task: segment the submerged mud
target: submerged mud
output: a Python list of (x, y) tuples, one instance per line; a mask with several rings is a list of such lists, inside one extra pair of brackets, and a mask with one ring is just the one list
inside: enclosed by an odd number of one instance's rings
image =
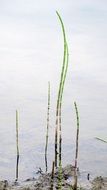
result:
[[(54, 174), (54, 179), (52, 179), (52, 177), (51, 173), (42, 173), (37, 177), (39, 178), (30, 178), (22, 182), (10, 182), (6, 180), (2, 181), (0, 181), (0, 190), (55, 190), (59, 189), (58, 187), (59, 177), (59, 173), (57, 169)], [(71, 165), (67, 165), (66, 167), (62, 168), (62, 172), (61, 176), (62, 180), (61, 179), (62, 190), (71, 190), (74, 182), (74, 174), (75, 168)], [(78, 183), (78, 186), (80, 190), (107, 190), (107, 177), (103, 177), (99, 176), (101, 177), (97, 177), (92, 181), (88, 180), (88, 178), (87, 177), (88, 183), (88, 185), (83, 183), (81, 184)], [(78, 179), (81, 174), (78, 170)]]
[(92, 184), (93, 190), (107, 190), (107, 177), (105, 177), (99, 176), (101, 177), (97, 177), (93, 180)]

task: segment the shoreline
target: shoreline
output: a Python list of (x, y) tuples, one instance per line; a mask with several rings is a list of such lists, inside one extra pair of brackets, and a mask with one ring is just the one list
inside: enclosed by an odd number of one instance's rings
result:
[[(58, 189), (58, 170), (55, 170), (53, 181), (52, 180), (52, 174), (50, 173), (40, 173), (38, 177), (36, 178), (29, 178), (24, 181), (19, 181), (17, 182), (13, 181), (8, 181), (6, 180), (0, 181), (0, 190), (54, 190)], [(83, 181), (84, 182), (78, 182), (78, 186), (81, 190), (107, 190), (107, 177), (104, 177), (101, 176), (97, 177), (91, 181), (91, 180), (87, 178), (87, 183)], [(73, 184), (74, 176), (74, 166), (70, 165), (66, 165), (63, 169), (62, 167), (62, 178), (61, 182), (62, 186), (62, 190), (70, 190), (73, 188), (71, 188)], [(82, 175), (80, 171), (78, 169), (78, 181), (81, 176)]]

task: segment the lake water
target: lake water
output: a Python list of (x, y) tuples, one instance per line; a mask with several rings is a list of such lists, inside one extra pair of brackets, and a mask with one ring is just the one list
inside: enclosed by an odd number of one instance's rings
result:
[[(15, 110), (17, 109), (19, 112), (19, 140), (20, 154), (19, 175), (22, 180), (28, 177), (34, 176), (40, 166), (43, 170), (45, 169), (44, 160), (44, 152), (45, 140), (46, 124), (47, 102), (47, 83), (43, 81), (43, 77), (36, 79), (36, 74), (31, 64), (29, 71), (29, 77), (21, 75), (20, 70), (15, 70), (11, 73), (11, 69), (7, 72), (7, 77), (1, 82), (0, 117), (0, 123), (1, 127), (0, 134), (1, 139), (0, 148), (0, 175), (2, 179), (6, 178), (13, 179), (15, 176), (16, 154), (15, 127)], [(63, 101), (62, 114), (62, 122), (63, 144), (63, 157), (62, 155), (63, 165), (70, 163), (74, 164), (75, 148), (76, 122), (75, 110), (73, 102), (76, 100), (77, 101), (80, 118), (80, 126), (79, 149), (79, 162), (80, 170), (86, 173), (91, 173), (91, 175), (106, 175), (107, 170), (106, 166), (107, 154), (107, 144), (96, 140), (95, 137), (100, 137), (106, 139), (107, 130), (106, 126), (107, 120), (106, 113), (107, 93), (106, 88), (106, 84), (93, 79), (88, 79), (87, 77), (79, 76), (71, 70), (68, 74), (64, 95)], [(55, 114), (57, 85), (52, 80), (51, 89), (51, 102), (50, 119), (49, 142), (48, 152), (49, 166), (49, 170), (51, 167), (52, 161), (54, 158), (54, 138), (55, 118)], [(25, 67), (24, 73), (26, 73), (26, 69)]]
[[(15, 111), (18, 110), (19, 114), (19, 142), (20, 152), (19, 175), (19, 179), (35, 176), (39, 166), (45, 171), (44, 158), (45, 135), (46, 129), (47, 98), (48, 80), (51, 84), (50, 126), (49, 133), (48, 161), (49, 169), (51, 169), (51, 165), (54, 158), (54, 143), (55, 115), (56, 101), (62, 62), (63, 48), (63, 40), (60, 25), (52, 6), (48, 1), (46, 7), (41, 9), (41, 3), (39, 3), (35, 14), (34, 4), (33, 0), (30, 9), (28, 1), (25, 9), (21, 1), (18, 6), (16, 1), (2, 6), (0, 22), (1, 27), (0, 36), (0, 117), (0, 179), (15, 179), (16, 156)], [(72, 2), (72, 7), (70, 10), (69, 6), (64, 6), (64, 2), (60, 5), (55, 0), (54, 9), (58, 6), (63, 16), (66, 27), (69, 46), (69, 52), (70, 56), (68, 72), (64, 91), (62, 111), (62, 128), (63, 146), (62, 159), (63, 165), (69, 163), (73, 164), (75, 155), (76, 115), (75, 117), (74, 101), (76, 101), (78, 106), (80, 121), (79, 152), (79, 165), (80, 169), (86, 176), (88, 172), (93, 176), (107, 174), (107, 144), (96, 140), (95, 136), (107, 140), (107, 63), (106, 48), (107, 42), (106, 11), (106, 3), (97, 10), (97, 1), (95, 1), (94, 8), (91, 4), (81, 1), (82, 4), (78, 4)], [(90, 6), (90, 9), (84, 9)], [(49, 4), (49, 13), (48, 10), (48, 2)], [(75, 11), (72, 10), (75, 6)]]

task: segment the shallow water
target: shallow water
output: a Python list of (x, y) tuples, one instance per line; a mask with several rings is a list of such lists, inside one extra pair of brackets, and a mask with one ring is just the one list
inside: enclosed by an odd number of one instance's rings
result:
[(19, 178), (23, 179), (34, 176), (40, 166), (45, 171), (44, 160), (44, 150), (46, 126), (47, 100), (47, 96), (48, 80), (51, 84), (51, 100), (50, 123), (49, 137), (48, 158), (49, 171), (51, 169), (51, 165), (54, 158), (54, 139), (55, 117), (55, 111), (57, 95), (62, 59), (63, 45), (61, 29), (57, 20), (54, 10), (58, 8), (62, 13), (67, 30), (67, 34), (69, 41), (69, 51), (70, 57), (68, 73), (64, 91), (62, 114), (63, 149), (62, 156), (63, 165), (69, 163), (74, 164), (75, 146), (76, 122), (75, 110), (73, 101), (77, 101), (80, 118), (79, 156), (79, 166), (85, 177), (89, 173), (93, 176), (107, 174), (107, 169), (106, 165), (107, 159), (107, 144), (96, 140), (95, 137), (107, 139), (107, 83), (107, 68), (106, 43), (107, 39), (106, 16), (106, 2), (100, 5), (96, 0), (94, 5), (81, 1), (79, 5), (70, 0), (68, 4), (56, 2), (51, 5), (47, 0), (47, 4), (41, 8), (42, 3), (37, 2), (38, 6), (34, 6), (36, 1), (31, 1), (30, 10), (28, 1), (25, 7), (20, 0), (18, 5), (16, 1), (5, 4), (1, 4), (0, 9), (2, 9), (1, 13), (0, 22), (1, 27), (0, 34), (0, 95), (0, 178), (5, 179), (15, 179), (16, 154), (15, 114), (16, 108), (19, 112), (19, 143), (20, 149)]
[[(1, 120), (1, 129), (0, 134), (1, 138), (0, 149), (0, 174), (1, 178), (14, 179), (15, 175), (16, 156), (15, 135), (15, 108), (19, 109), (19, 138), (20, 154), (19, 173), (20, 179), (24, 179), (30, 177), (35, 176), (38, 169), (40, 167), (45, 171), (44, 159), (44, 155), (45, 133), (46, 129), (47, 93), (47, 89), (42, 95), (40, 99), (38, 92), (36, 98), (35, 96), (37, 89), (34, 89), (34, 93), (31, 93), (32, 87), (27, 86), (27, 91), (28, 95), (23, 93), (20, 100), (18, 100), (18, 95), (21, 95), (21, 92), (14, 97), (12, 94), (10, 98), (11, 91), (7, 91), (8, 96), (2, 96), (5, 100), (1, 101), (2, 110), (0, 110)], [(89, 92), (87, 92), (87, 86), (84, 86), (85, 91), (83, 92), (83, 87), (78, 85), (80, 89), (75, 89), (75, 80), (77, 84), (81, 82), (74, 76), (74, 82), (71, 83), (68, 81), (64, 98), (64, 104), (62, 114), (63, 119), (62, 122), (63, 150), (62, 155), (63, 165), (66, 165), (68, 163), (74, 164), (75, 149), (75, 145), (76, 123), (75, 112), (73, 102), (73, 98), (71, 98), (71, 104), (69, 99), (69, 97), (78, 96), (77, 100), (80, 117), (80, 126), (79, 149), (79, 167), (84, 176), (87, 177), (87, 174), (90, 173), (92, 178), (97, 175), (106, 175), (107, 170), (106, 166), (107, 154), (107, 144), (106, 144), (95, 139), (96, 136), (101, 137), (106, 139), (106, 119), (107, 121), (106, 112), (106, 105), (99, 100), (107, 101), (104, 93), (105, 87), (102, 88), (103, 92), (97, 93), (101, 88), (103, 86), (96, 87), (91, 89), (91, 85), (92, 84), (88, 85)], [(54, 138), (55, 116), (55, 109), (54, 102), (55, 94), (52, 98), (50, 117), (49, 145), (48, 150), (48, 159), (49, 171), (51, 168), (52, 162), (54, 158)], [(23, 92), (26, 84), (25, 83), (20, 83), (23, 87)], [(69, 84), (73, 92), (73, 94), (70, 90), (68, 94)], [(12, 98), (16, 99), (13, 103)], [(24, 97), (29, 96), (29, 99)], [(18, 90), (20, 91), (20, 84)], [(79, 96), (77, 92), (77, 91), (79, 91)]]

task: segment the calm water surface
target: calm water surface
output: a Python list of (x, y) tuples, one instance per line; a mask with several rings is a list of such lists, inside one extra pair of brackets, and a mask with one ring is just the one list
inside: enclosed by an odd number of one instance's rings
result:
[[(35, 75), (35, 84), (32, 74), (34, 71), (32, 67), (30, 69), (29, 77), (27, 80), (23, 80), (17, 70), (10, 74), (14, 76), (14, 79), (7, 80), (7, 77), (1, 84), (1, 96), (0, 103), (1, 107), (0, 114), (0, 123), (1, 127), (0, 134), (1, 139), (0, 148), (0, 174), (1, 178), (14, 179), (15, 175), (16, 156), (15, 133), (15, 110), (18, 109), (19, 111), (19, 136), (20, 156), (19, 173), (21, 179), (24, 179), (28, 177), (35, 176), (37, 170), (40, 166), (45, 171), (44, 158), (44, 149), (45, 139), (46, 123), (47, 101), (47, 83), (43, 81), (37, 81)], [(106, 95), (105, 91), (106, 87), (105, 83), (100, 83), (92, 78), (90, 79), (83, 77), (80, 79), (77, 75), (76, 77), (71, 70), (72, 76), (70, 79), (70, 72), (67, 79), (63, 102), (62, 116), (63, 150), (63, 165), (66, 165), (68, 163), (74, 163), (75, 147), (76, 122), (75, 111), (73, 103), (76, 99), (77, 100), (80, 117), (80, 131), (79, 158), (79, 162), (80, 170), (84, 173), (90, 172), (92, 176), (96, 175), (106, 175), (107, 169), (106, 165), (107, 155), (107, 145), (102, 142), (96, 140), (95, 137), (100, 137), (106, 139), (107, 130), (106, 125), (107, 121), (106, 112)], [(57, 89), (56, 88), (57, 85), (55, 80), (55, 84), (54, 81), (51, 86), (51, 100), (50, 123), (49, 140), (48, 155), (48, 159), (49, 169), (51, 168), (51, 164), (54, 157), (54, 138), (55, 116), (56, 94)], [(18, 78), (15, 77), (19, 74)], [(26, 67), (24, 72), (26, 73)], [(37, 84), (40, 82), (40, 85)]]
[(107, 139), (107, 54), (106, 50), (107, 44), (107, 2), (95, 1), (86, 1), (80, 0), (79, 3), (69, 0), (67, 4), (64, 0), (60, 2), (55, 0), (54, 3), (47, 0), (44, 7), (42, 0), (38, 1), (14, 1), (11, 0), (5, 4), (0, 2), (0, 90), (0, 179), (15, 179), (16, 153), (15, 114), (16, 108), (19, 112), (19, 142), (20, 152), (19, 175), (21, 179), (34, 176), (40, 166), (45, 171), (44, 158), (44, 152), (46, 125), (47, 101), (47, 96), (48, 80), (51, 84), (51, 99), (50, 122), (49, 136), (48, 159), (49, 170), (54, 158), (54, 138), (56, 101), (62, 61), (63, 45), (62, 32), (56, 15), (54, 10), (59, 10), (66, 26), (67, 36), (69, 43), (69, 53), (70, 57), (68, 73), (64, 91), (62, 114), (62, 126), (63, 148), (62, 156), (63, 166), (69, 163), (74, 164), (75, 149), (76, 119), (74, 105), (74, 101), (77, 102), (80, 118), (79, 154), (79, 165), (80, 169), (85, 175), (90, 172), (91, 176), (102, 175), (107, 175), (107, 144), (96, 140), (95, 137)]

